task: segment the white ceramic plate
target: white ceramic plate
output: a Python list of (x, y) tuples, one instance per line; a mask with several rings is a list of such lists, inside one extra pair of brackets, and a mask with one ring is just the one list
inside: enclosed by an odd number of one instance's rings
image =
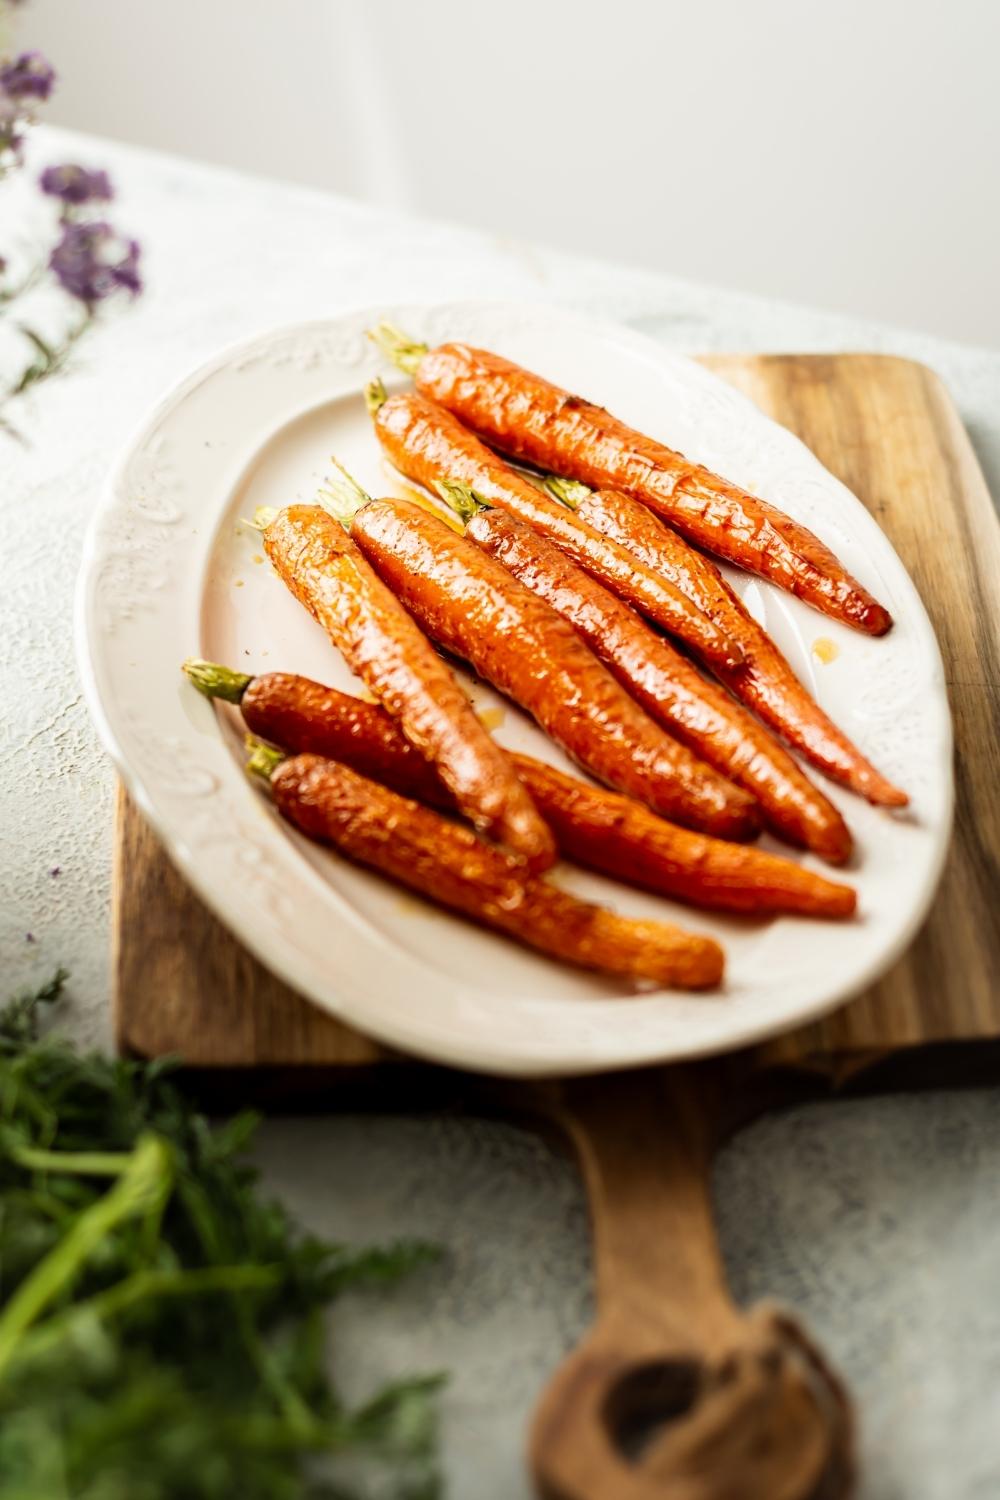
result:
[[(913, 937), (935, 891), (949, 834), (952, 801), (950, 724), (938, 647), (918, 595), (888, 541), (858, 501), (794, 438), (712, 374), (621, 328), (534, 306), (465, 304), (370, 311), (274, 332), (220, 356), (183, 383), (151, 415), (121, 460), (89, 534), (78, 596), (78, 651), (88, 699), (100, 731), (131, 791), (200, 895), (265, 964), (324, 1008), (403, 1050), (474, 1069), (525, 1075), (584, 1072), (698, 1055), (742, 1045), (816, 1016), (873, 982)], [(206, 703), (182, 677), (179, 663), (193, 653), (251, 672), (294, 669), (347, 690), (358, 688), (334, 649), (263, 562), (258, 535), (239, 521), (260, 505), (312, 499), (333, 451), (374, 494), (399, 491), (371, 433), (359, 390), (382, 366), (364, 331), (384, 313), (431, 344), (453, 336), (491, 347), (585, 395), (783, 508), (815, 530), (893, 613), (896, 627), (881, 641), (850, 632), (765, 584), (733, 574), (737, 588), (823, 705), (882, 770), (912, 794), (912, 811), (893, 816), (833, 790), (857, 838), (857, 857), (848, 874), (860, 892), (860, 917), (849, 925), (788, 918), (756, 922), (697, 912), (562, 866), (555, 879), (628, 914), (660, 916), (721, 938), (729, 956), (725, 989), (711, 996), (634, 992), (623, 982), (566, 969), (447, 915), (292, 833), (243, 773), (238, 716)], [(478, 707), (493, 709), (500, 742), (565, 765), (534, 725), (479, 684), (469, 688)], [(824, 666), (812, 650), (819, 638), (831, 643), (836, 658)]]

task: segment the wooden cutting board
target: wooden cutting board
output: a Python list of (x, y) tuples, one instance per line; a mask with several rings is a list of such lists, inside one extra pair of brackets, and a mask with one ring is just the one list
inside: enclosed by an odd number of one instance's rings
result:
[(910, 570), (939, 633), (956, 731), (957, 804), (955, 837), (938, 898), (911, 951), (871, 990), (816, 1024), (738, 1055), (695, 1065), (547, 1084), (498, 1083), (410, 1062), (330, 1019), (269, 974), (219, 925), (187, 887), (125, 795), (118, 806), (115, 911), (116, 1030), (120, 1050), (145, 1057), (178, 1053), (201, 1086), (222, 1103), (242, 1096), (300, 1107), (311, 1084), (323, 1108), (444, 1101), (537, 1116), (558, 1123), (577, 1149), (592, 1208), (598, 1312), (593, 1328), (557, 1373), (539, 1408), (530, 1443), (538, 1492), (552, 1500), (827, 1500), (849, 1493), (853, 1460), (849, 1406), (837, 1379), (798, 1324), (771, 1309), (737, 1310), (728, 1296), (712, 1223), (708, 1183), (713, 1151), (727, 1131), (764, 1107), (833, 1088), (948, 1083), (1000, 1072), (1000, 530), (970, 443), (947, 393), (930, 369), (886, 356), (723, 356), (702, 360), (797, 434), (872, 510)]

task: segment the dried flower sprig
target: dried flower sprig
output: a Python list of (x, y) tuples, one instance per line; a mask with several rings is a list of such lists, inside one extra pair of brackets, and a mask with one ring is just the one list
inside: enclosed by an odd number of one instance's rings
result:
[(39, 51), (27, 51), (12, 59), (0, 59), (0, 178), (20, 165), (23, 158), (24, 129), (33, 121), (35, 107), (49, 98), (56, 82), (55, 69)]
[(104, 170), (90, 169), (78, 164), (68, 163), (58, 166), (50, 166), (43, 171), (39, 179), (39, 183), (42, 193), (57, 199), (64, 205), (64, 210), (78, 207), (91, 202), (110, 202), (114, 195), (108, 174)]
[(21, 102), (30, 100), (47, 101), (51, 94), (57, 77), (55, 70), (41, 52), (36, 50), (25, 52), (15, 59), (0, 65), (0, 87), (11, 100)]
[(92, 312), (97, 305), (121, 289), (135, 296), (141, 291), (142, 285), (138, 270), (140, 248), (136, 240), (123, 237), (105, 221), (66, 222), (62, 234), (49, 259), (49, 267), (63, 289)]
[[(92, 214), (96, 206), (109, 204), (115, 196), (108, 172), (72, 161), (47, 167), (40, 175), (38, 187), (45, 198), (58, 207), (58, 238), (49, 252), (41, 251), (31, 266), (14, 277), (5, 258), (0, 254), (0, 317), (49, 279), (70, 301), (64, 332), (56, 338), (43, 335), (34, 324), (19, 319), (16, 326), (31, 348), (29, 359), (19, 374), (0, 393), (0, 428), (13, 433), (3, 405), (63, 369), (75, 345), (95, 321), (99, 308), (122, 292), (134, 298), (141, 292), (140, 247), (135, 239), (122, 234), (105, 217)], [(0, 178), (22, 165), (25, 129), (34, 122), (36, 107), (49, 99), (57, 80), (56, 70), (40, 51), (29, 50), (12, 57), (0, 57)], [(5, 0), (0, 0), (0, 23), (4, 17)]]

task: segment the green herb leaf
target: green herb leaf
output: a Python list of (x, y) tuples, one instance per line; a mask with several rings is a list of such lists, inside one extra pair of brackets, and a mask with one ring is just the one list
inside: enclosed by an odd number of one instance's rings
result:
[(326, 1371), (327, 1319), (333, 1299), (351, 1287), (381, 1288), (435, 1259), (435, 1248), (415, 1241), (357, 1249), (303, 1234), (278, 1205), (261, 1196), (244, 1154), (257, 1121), (247, 1113), (216, 1129), (179, 1092), (165, 1063), (146, 1064), (76, 1053), (56, 1037), (37, 1035), (38, 1008), (57, 999), (67, 978), (61, 970), (47, 985), (0, 1010), (0, 1495), (93, 1500), (302, 1500), (432, 1500), (442, 1492), (436, 1457), (436, 1375), (393, 1382), (354, 1411), (346, 1409)]

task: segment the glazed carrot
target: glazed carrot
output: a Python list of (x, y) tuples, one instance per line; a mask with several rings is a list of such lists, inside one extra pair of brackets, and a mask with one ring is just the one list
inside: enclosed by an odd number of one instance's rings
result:
[(906, 793), (892, 785), (833, 723), (806, 690), (782, 653), (744, 606), (713, 563), (693, 549), (643, 505), (618, 491), (589, 491), (584, 485), (549, 480), (553, 493), (562, 495), (596, 528), (615, 538), (641, 561), (672, 578), (698, 606), (740, 637), (746, 659), (738, 672), (718, 671), (729, 690), (827, 776), (878, 806), (900, 807), (909, 801)]
[[(659, 818), (633, 800), (583, 782), (533, 758), (508, 751), (512, 764), (554, 833), (563, 856), (597, 872), (692, 905), (756, 915), (787, 913), (836, 918), (852, 915), (857, 900), (851, 887), (826, 879), (783, 858), (683, 830)], [(268, 673), (255, 678), (206, 661), (190, 660), (183, 667), (202, 694), (240, 704), (244, 720), (252, 731), (293, 753), (309, 752), (340, 762), (406, 796), (438, 808), (453, 809), (455, 803), (429, 765), (413, 749), (383, 709), (294, 674)]]
[[(818, 876), (786, 859), (677, 828), (630, 799), (583, 782), (533, 758), (508, 751), (511, 762), (555, 836), (562, 854), (584, 867), (692, 905), (756, 915), (791, 912), (817, 917), (847, 917), (855, 911), (856, 897), (851, 887)], [(254, 677), (194, 658), (184, 664), (185, 673), (205, 696), (239, 704), (247, 728), (291, 753), (310, 752), (342, 763), (401, 794), (436, 808), (454, 809), (454, 802), (429, 764), (418, 755), (383, 709), (295, 674), (269, 673)]]
[(512, 757), (524, 782), (543, 810), (563, 854), (576, 863), (634, 886), (698, 907), (758, 915), (788, 913), (828, 918), (850, 917), (856, 909), (856, 894), (850, 886), (826, 879), (782, 857), (675, 827), (630, 798), (592, 786), (525, 757)]
[(680, 988), (705, 989), (720, 983), (724, 965), (722, 948), (710, 938), (696, 936), (664, 923), (626, 918), (578, 899), (526, 873), (522, 865), (480, 841), (472, 831), (357, 774), (346, 766), (305, 753), (284, 761), (280, 753), (256, 745), (249, 766), (268, 779), (278, 811), (311, 838), (331, 845), (353, 861), (374, 869), (429, 899), (550, 956), (589, 969)]
[(507, 510), (554, 540), (583, 568), (713, 665), (732, 668), (742, 660), (742, 650), (672, 582), (648, 568), (614, 540), (604, 536), (514, 471), (441, 407), (412, 391), (388, 396), (379, 380), (368, 386), (366, 397), (379, 441), (393, 464), (408, 478), (440, 492), (441, 483), (455, 481), (473, 487), (484, 501)]
[(469, 662), (480, 675), (531, 713), (553, 740), (597, 778), (649, 804), (655, 811), (701, 831), (738, 839), (752, 837), (760, 826), (755, 802), (745, 791), (733, 786), (657, 727), (619, 686), (566, 621), (510, 575), (504, 567), (422, 508), (401, 500), (371, 500), (349, 480), (324, 491), (350, 525), (351, 536), (383, 581), (432, 639), (449, 652)]
[(398, 722), (407, 738), (436, 768), (469, 821), (536, 868), (546, 868), (556, 856), (552, 837), (502, 753), (476, 717), (469, 702), (452, 673), (334, 519), (319, 506), (293, 506), (278, 512), (264, 532), (264, 548), (283, 581), (329, 635), (354, 670)]
[[(568, 620), (622, 685), (648, 713), (700, 757), (756, 797), (771, 828), (792, 843), (807, 847), (834, 863), (844, 862), (851, 850), (851, 837), (841, 815), (759, 723), (717, 686), (709, 682), (661, 636), (654, 633), (627, 604), (611, 594), (545, 538), (510, 515), (495, 509), (479, 509), (467, 523), (466, 534)], [(475, 492), (466, 491), (465, 508), (476, 507)]]
[(419, 392), (446, 407), (490, 445), (541, 468), (564, 474), (593, 486), (619, 489), (650, 507), (699, 546), (775, 583), (824, 613), (869, 634), (883, 635), (893, 623), (887, 611), (847, 572), (831, 550), (808, 529), (779, 510), (628, 426), (610, 413), (495, 354), (460, 343), (447, 343), (432, 350), (408, 340), (390, 325), (383, 324), (371, 335), (399, 366), (415, 376)]

